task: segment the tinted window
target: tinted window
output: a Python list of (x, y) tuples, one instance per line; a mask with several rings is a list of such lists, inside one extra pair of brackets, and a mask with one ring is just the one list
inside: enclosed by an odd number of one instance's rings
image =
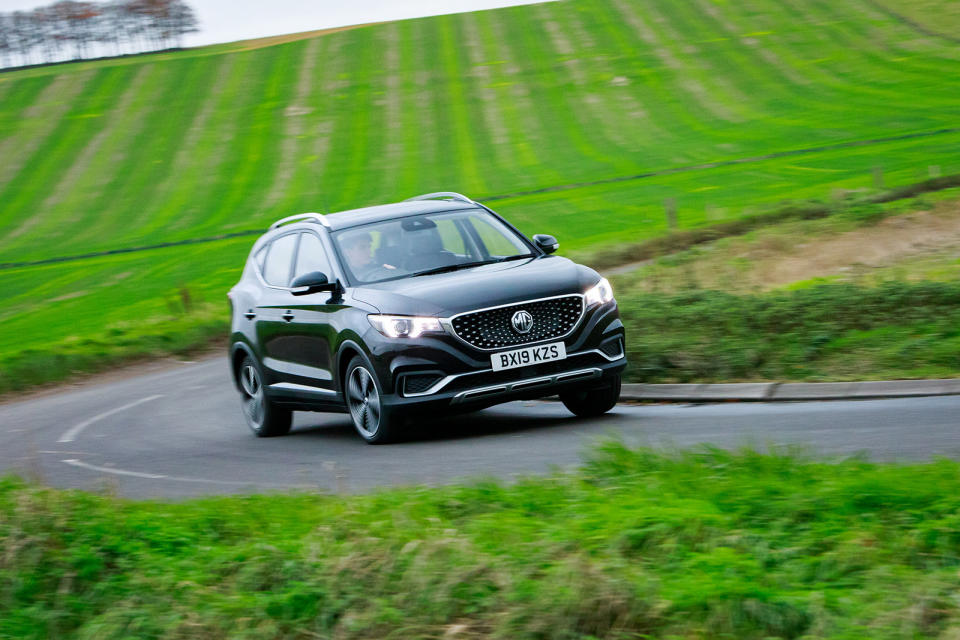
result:
[(307, 273), (319, 271), (327, 275), (328, 279), (332, 281), (335, 278), (331, 272), (330, 264), (320, 240), (317, 236), (312, 233), (302, 233), (301, 237), (294, 274), (294, 278), (298, 277)]
[(425, 214), (363, 225), (334, 232), (331, 236), (341, 259), (340, 263), (352, 282), (366, 283), (398, 278), (433, 270), (474, 266), (479, 262), (530, 255), (530, 249), (518, 235), (497, 219), (483, 210), (472, 209)]
[(272, 242), (269, 249), (263, 273), (264, 280), (271, 285), (285, 287), (289, 286), (290, 274), (294, 251), (296, 247), (297, 234), (291, 234), (280, 237)]

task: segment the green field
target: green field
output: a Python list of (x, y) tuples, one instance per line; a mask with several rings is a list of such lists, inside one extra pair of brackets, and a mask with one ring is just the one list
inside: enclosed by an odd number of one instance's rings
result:
[[(960, 105), (953, 80), (960, 79), (960, 53), (952, 42), (927, 38), (872, 8), (865, 0), (799, 3), (630, 2), (626, 0), (579, 0), (378, 25), (245, 52), (203, 55), (203, 50), (172, 56), (75, 67), (68, 65), (1, 75), (0, 261), (16, 261), (255, 228), (291, 211), (341, 209), (392, 200), (443, 187), (480, 197), (617, 177), (693, 164), (957, 127)], [(848, 149), (505, 202), (502, 207), (521, 225), (554, 228), (574, 246), (645, 233), (660, 220), (663, 197), (677, 197), (684, 224), (695, 224), (707, 205), (738, 207), (871, 185), (871, 167), (883, 166), (889, 184), (913, 181), (931, 165), (960, 171), (960, 131), (935, 137)], [(570, 217), (602, 213), (589, 225), (571, 225)]]
[(960, 6), (955, 2), (943, 2), (939, 0), (875, 0), (875, 6), (887, 11), (894, 16), (902, 20), (911, 22), (914, 26), (930, 34), (934, 34), (951, 39), (955, 42), (960, 42)]
[(813, 639), (955, 638), (960, 620), (960, 520), (960, 465), (952, 460), (910, 465), (874, 464), (852, 456), (832, 464), (785, 453), (632, 451), (611, 442), (578, 471), (503, 485), (490, 480), (454, 487), (397, 489), (366, 496), (282, 495), (213, 498), (179, 503), (137, 502), (0, 480), (0, 547), (10, 551), (0, 555), (0, 638), (254, 638), (591, 640), (660, 638)]
[[(565, 250), (587, 250), (654, 237), (667, 231), (662, 201), (676, 199), (680, 227), (689, 228), (738, 217), (785, 200), (832, 197), (836, 190), (872, 190), (874, 167), (881, 167), (886, 187), (915, 182), (932, 172), (960, 173), (959, 51), (953, 41), (925, 34), (866, 0), (775, 2), (577, 0), (369, 26), (253, 50), (229, 46), (0, 74), (0, 264), (256, 229), (292, 211), (328, 211), (389, 201), (426, 191), (456, 189), (478, 198), (503, 196), (490, 203), (527, 233), (554, 232)], [(221, 305), (252, 238), (40, 267), (0, 270), (1, 357), (9, 359), (26, 349), (105, 339), (103, 326), (169, 316), (184, 287), (197, 307)], [(585, 186), (573, 186), (710, 163), (754, 158), (747, 162)], [(913, 13), (936, 17), (937, 6), (928, 3)], [(544, 188), (556, 190), (532, 195), (510, 195)], [(768, 154), (809, 151), (765, 160)]]

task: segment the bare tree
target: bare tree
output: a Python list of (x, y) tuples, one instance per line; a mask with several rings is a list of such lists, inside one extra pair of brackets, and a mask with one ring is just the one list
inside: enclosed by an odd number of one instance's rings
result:
[(86, 56), (97, 32), (97, 20), (101, 14), (100, 7), (92, 2), (84, 2), (73, 0), (61, 0), (50, 7), (54, 14), (61, 23), (67, 25), (66, 35), (74, 47), (74, 54), (76, 59), (81, 59)]
[(102, 4), (101, 8), (100, 27), (100, 38), (103, 43), (112, 45), (113, 55), (120, 55), (124, 50), (124, 42), (129, 40), (126, 14), (124, 10), (122, 0), (116, 0)]
[(74, 60), (110, 52), (117, 55), (182, 46), (183, 35), (198, 31), (195, 12), (184, 0), (107, 0), (103, 3), (83, 0), (59, 0), (53, 4), (27, 12), (21, 11), (0, 15), (0, 67), (15, 64), (27, 65), (60, 60), (72, 54)]
[(162, 0), (127, 0), (125, 7), (129, 15), (133, 17), (138, 26), (137, 33), (143, 44), (143, 50), (154, 49), (162, 49), (162, 44), (159, 38), (159, 28)]
[(36, 30), (36, 24), (29, 13), (24, 11), (16, 11), (11, 14), (11, 20), (13, 27), (13, 43), (14, 51), (20, 56), (21, 64), (28, 65), (33, 63), (34, 59), (34, 51), (39, 42), (39, 35)]
[(0, 62), (4, 67), (12, 65), (13, 41), (13, 27), (11, 17), (5, 14), (0, 14)]
[(173, 0), (170, 12), (170, 27), (171, 37), (175, 39), (177, 47), (182, 47), (183, 43), (183, 36), (189, 33), (194, 33), (199, 32), (198, 21), (192, 8), (181, 0)]
[(66, 32), (64, 27), (60, 22), (51, 7), (41, 7), (35, 9), (30, 13), (30, 17), (33, 22), (33, 27), (36, 33), (37, 45), (41, 55), (41, 60), (46, 61), (59, 59)]

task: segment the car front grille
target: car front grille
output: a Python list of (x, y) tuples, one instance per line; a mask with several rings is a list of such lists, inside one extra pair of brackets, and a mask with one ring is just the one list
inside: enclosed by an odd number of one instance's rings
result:
[[(565, 336), (577, 325), (583, 313), (584, 307), (583, 297), (578, 294), (522, 303), (459, 315), (452, 320), (452, 326), (458, 337), (474, 347), (485, 350), (490, 350), (532, 343)], [(519, 311), (526, 311), (533, 319), (532, 325), (526, 333), (522, 333), (515, 328), (512, 320)]]

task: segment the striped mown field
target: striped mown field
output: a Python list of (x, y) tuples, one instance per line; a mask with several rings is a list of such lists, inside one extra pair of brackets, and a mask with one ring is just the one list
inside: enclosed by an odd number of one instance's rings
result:
[[(879, 9), (872, 0), (717, 2), (713, 0), (578, 0), (369, 26), (255, 50), (205, 55), (205, 51), (4, 74), (0, 78), (0, 263), (255, 228), (291, 211), (340, 209), (393, 200), (428, 190), (451, 189), (482, 197), (620, 177), (703, 163), (960, 127), (960, 52), (954, 43), (923, 34)], [(767, 161), (503, 201), (500, 207), (524, 228), (549, 228), (574, 247), (651, 232), (660, 224), (663, 197), (676, 197), (682, 225), (701, 222), (706, 206), (738, 208), (788, 198), (827, 194), (832, 187), (869, 187), (872, 166), (883, 166), (887, 183), (912, 182), (931, 165), (960, 170), (960, 130), (927, 137), (824, 151)], [(571, 222), (589, 213), (589, 225)]]
[(873, 0), (874, 6), (900, 20), (911, 23), (914, 28), (928, 35), (936, 35), (960, 43), (960, 3), (954, 2), (944, 2), (940, 0)]
[[(293, 211), (327, 211), (392, 201), (425, 191), (456, 190), (485, 199), (525, 231), (555, 233), (565, 249), (583, 249), (655, 236), (665, 231), (663, 199), (676, 199), (680, 227), (703, 225), (789, 199), (828, 197), (836, 189), (871, 189), (878, 166), (888, 187), (960, 169), (960, 50), (937, 15), (949, 15), (950, 0), (744, 0), (566, 0), (552, 3), (367, 26), (269, 46), (230, 45), (117, 60), (54, 66), (0, 74), (0, 264), (256, 229)], [(185, 287), (196, 302), (221, 301), (252, 238), (126, 256), (0, 271), (0, 313), (7, 329), (0, 336), (0, 355), (101, 334), (103, 325), (163, 315)]]

